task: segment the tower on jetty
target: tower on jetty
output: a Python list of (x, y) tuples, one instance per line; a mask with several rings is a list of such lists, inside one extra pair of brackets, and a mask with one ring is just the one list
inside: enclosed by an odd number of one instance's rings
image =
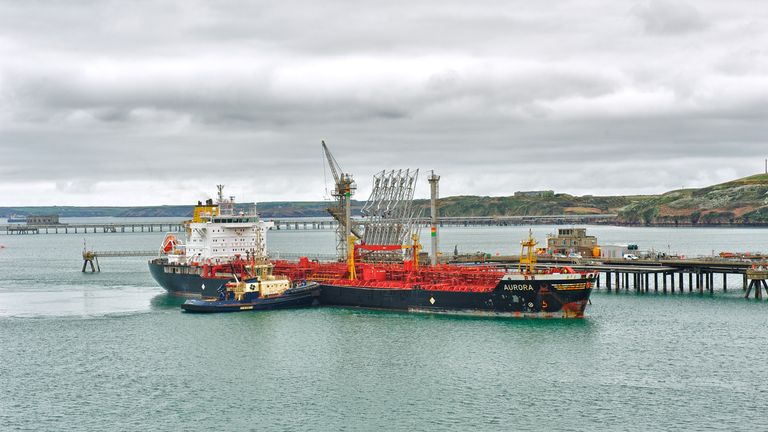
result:
[(749, 281), (745, 297), (748, 298), (753, 288), (755, 289), (754, 295), (756, 299), (762, 299), (762, 290), (765, 289), (768, 297), (768, 284), (766, 284), (766, 279), (768, 279), (768, 268), (765, 263), (764, 264), (756, 265), (746, 271), (746, 276)]

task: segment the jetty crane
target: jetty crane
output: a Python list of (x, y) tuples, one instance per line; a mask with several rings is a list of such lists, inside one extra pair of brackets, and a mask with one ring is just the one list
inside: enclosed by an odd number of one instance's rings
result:
[(334, 179), (335, 186), (332, 192), (334, 199), (334, 204), (326, 210), (338, 222), (337, 233), (337, 241), (336, 248), (339, 260), (346, 260), (351, 249), (349, 245), (354, 243), (355, 239), (362, 239), (362, 235), (359, 224), (355, 224), (351, 219), (351, 198), (356, 189), (356, 185), (351, 174), (343, 172), (340, 166), (324, 141), (321, 140), (323, 152), (326, 158), (329, 168)]

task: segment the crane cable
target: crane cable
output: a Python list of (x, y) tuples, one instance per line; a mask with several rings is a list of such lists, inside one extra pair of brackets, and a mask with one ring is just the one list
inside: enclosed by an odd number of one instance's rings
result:
[(326, 201), (330, 200), (330, 196), (328, 192), (327, 183), (327, 170), (325, 160), (325, 154), (323, 149), (321, 146), (321, 162), (323, 167), (324, 185), (325, 190), (324, 199)]

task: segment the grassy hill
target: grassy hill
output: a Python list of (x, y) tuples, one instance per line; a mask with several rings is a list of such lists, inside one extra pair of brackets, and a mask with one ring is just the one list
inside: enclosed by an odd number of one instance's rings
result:
[(658, 225), (723, 225), (764, 224), (768, 223), (768, 174), (760, 174), (728, 182), (699, 189), (680, 189), (633, 203), (623, 208), (619, 213), (618, 222), (629, 224)]
[[(444, 216), (515, 216), (538, 215), (586, 214), (595, 214), (616, 213), (623, 208), (634, 203), (643, 201), (649, 198), (644, 196), (574, 196), (566, 194), (556, 194), (547, 197), (508, 196), (504, 197), (466, 196), (448, 197), (440, 200), (440, 214)], [(419, 200), (415, 203), (424, 209), (424, 216), (429, 213), (427, 200)]]

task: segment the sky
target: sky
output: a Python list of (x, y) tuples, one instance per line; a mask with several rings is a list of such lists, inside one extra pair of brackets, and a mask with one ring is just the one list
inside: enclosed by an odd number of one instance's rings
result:
[(0, 1), (0, 206), (41, 205), (136, 205), (189, 204), (214, 195), (219, 182), (242, 201), (322, 200), (332, 186), (319, 143), (324, 139), (342, 168), (356, 177), (359, 200), (369, 196), (372, 176), (382, 169), (421, 169), (417, 196), (428, 196), (427, 172), (433, 170), (441, 176), (440, 195), (507, 196), (519, 190), (551, 190), (579, 195), (646, 194), (686, 187), (698, 187), (764, 172), (768, 149), (768, 8), (764, 0), (695, 0), (462, 1), (380, 0), (272, 1), (37, 1)]

